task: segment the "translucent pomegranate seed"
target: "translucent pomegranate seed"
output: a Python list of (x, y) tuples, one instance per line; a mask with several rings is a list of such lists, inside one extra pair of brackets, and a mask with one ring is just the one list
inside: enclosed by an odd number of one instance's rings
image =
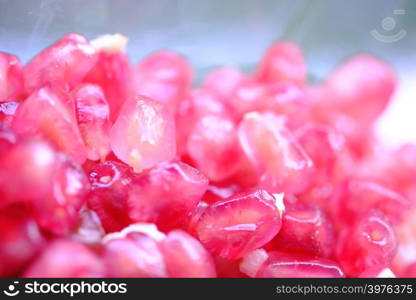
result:
[(262, 113), (247, 113), (239, 126), (239, 138), (241, 146), (250, 160), (257, 169), (259, 180), (259, 186), (275, 192), (281, 192), (296, 193), (305, 190), (311, 183), (310, 173), (313, 168), (313, 163), (285, 126), (283, 120), (277, 116), (271, 113)]
[(292, 43), (284, 41), (280, 41), (272, 45), (265, 53), (257, 69), (257, 76), (259, 80), (266, 82), (290, 81), (300, 85), (304, 84), (306, 77), (306, 67), (303, 55), (298, 46)]
[(44, 240), (36, 223), (27, 211), (21, 207), (13, 206), (1, 211), (0, 212), (0, 228), (2, 229), (2, 233), (0, 237), (0, 276), (4, 277), (17, 276), (21, 270), (25, 267), (44, 245)]
[(24, 92), (23, 79), (23, 73), (21, 64), (19, 60), (16, 56), (6, 53), (0, 51), (0, 77), (1, 81), (0, 90), (0, 103), (3, 102), (19, 100), (22, 96)]
[(335, 234), (330, 220), (320, 208), (316, 206), (294, 205), (287, 205), (283, 216), (281, 229), (277, 235), (272, 241), (273, 249), (290, 253), (301, 253), (308, 254), (315, 257), (331, 257), (335, 240)]
[(12, 101), (8, 101), (10, 102), (6, 102), (0, 103), (0, 122), (2, 122), (8, 126), (11, 127), (13, 119), (13, 118), (18, 107), (20, 102)]
[(353, 117), (354, 119), (359, 120), (362, 125), (369, 124), (377, 118), (385, 109), (391, 97), (396, 85), (396, 76), (393, 70), (385, 63), (369, 55), (361, 54), (352, 58), (337, 68), (328, 78), (325, 84), (330, 91), (330, 105), (334, 105), (337, 109)]
[(128, 211), (130, 218), (136, 222), (148, 222), (155, 223), (163, 230), (170, 229), (176, 226), (192, 211), (196, 208), (198, 203), (207, 189), (208, 182), (205, 176), (201, 174), (198, 170), (182, 162), (176, 162), (172, 163), (162, 163), (135, 179), (132, 185), (129, 187), (130, 191), (128, 202)]
[(396, 235), (388, 219), (383, 214), (375, 210), (373, 210), (362, 216), (350, 227), (345, 228), (340, 234), (336, 249), (337, 260), (342, 268), (348, 276), (356, 276), (370, 269), (379, 267), (380, 268), (388, 267), (396, 253), (397, 243)]
[(342, 224), (350, 224), (361, 214), (371, 209), (376, 209), (381, 211), (390, 218), (391, 221), (396, 224), (401, 221), (403, 213), (409, 208), (410, 204), (409, 200), (405, 198), (396, 192), (385, 187), (373, 181), (356, 179), (352, 178), (353, 179), (348, 179), (339, 184), (337, 188), (333, 193), (331, 200), (331, 207), (334, 218)]
[(86, 244), (94, 245), (98, 246), (100, 244), (105, 232), (102, 226), (101, 222), (99, 218), (95, 212), (86, 208), (82, 208), (78, 214), (78, 218), (74, 225), (73, 224), (71, 238), (76, 241)]
[(83, 79), (89, 70), (94, 66), (97, 59), (95, 50), (84, 37), (78, 34), (72, 33), (66, 35), (40, 53), (29, 62), (24, 69), (24, 78), (26, 91), (30, 93), (37, 89), (49, 84), (53, 85), (54, 87), (69, 90), (77, 86)]
[(186, 92), (190, 85), (193, 79), (193, 72), (191, 66), (182, 56), (170, 51), (160, 51), (152, 54), (139, 63), (136, 69), (136, 92), (161, 102), (174, 111), (182, 97), (186, 95)]
[(53, 278), (60, 277), (69, 278), (74, 277), (78, 278), (93, 277), (103, 277), (105, 273), (104, 267), (100, 259), (88, 248), (80, 243), (64, 240), (57, 240), (50, 244), (27, 270), (23, 276), (31, 278), (38, 277), (48, 277)]
[(197, 232), (199, 239), (205, 246), (210, 251), (227, 259), (233, 259), (242, 257), (245, 254), (262, 246), (271, 240), (278, 232), (281, 226), (281, 217), (282, 209), (277, 199), (267, 192), (263, 190), (258, 190), (235, 195), (226, 200), (220, 201), (210, 205), (203, 213), (197, 225)]
[(111, 237), (104, 239), (103, 254), (103, 258), (108, 270), (108, 276), (113, 277), (167, 277), (168, 273), (161, 250), (158, 244), (159, 240), (148, 234), (142, 231), (136, 231), (133, 224), (133, 226), (121, 232), (120, 236), (113, 233)]
[(197, 237), (197, 228), (198, 222), (201, 216), (209, 204), (206, 202), (201, 200), (198, 204), (197, 207), (186, 216), (179, 226), (179, 228), (181, 228), (193, 236)]
[(256, 275), (264, 263), (265, 263), (269, 256), (267, 252), (264, 249), (260, 248), (246, 254), (243, 258), (241, 262), (239, 267), (241, 272), (252, 278), (256, 277)]
[(19, 134), (34, 136), (39, 136), (46, 139), (54, 145), (60, 150), (65, 152), (71, 156), (77, 164), (82, 164), (86, 158), (86, 149), (77, 125), (75, 116), (72, 104), (64, 95), (60, 93), (56, 93), (52, 90), (48, 88), (43, 88), (36, 91), (19, 106), (13, 119), (12, 128)]
[(116, 121), (110, 131), (110, 141), (111, 147), (115, 155), (122, 161), (128, 164), (137, 172), (150, 168), (161, 162), (172, 160), (176, 154), (175, 128), (173, 119), (169, 112), (159, 103), (143, 96), (135, 96), (127, 100), (124, 104)]
[(340, 267), (334, 262), (327, 259), (320, 258), (316, 259), (297, 254), (291, 254), (277, 251), (275, 252), (270, 252), (269, 257), (257, 273), (257, 277), (262, 277), (283, 278), (287, 277), (298, 278), (305, 278), (309, 277), (318, 278), (337, 278), (344, 277), (344, 274)]
[(91, 160), (104, 160), (110, 151), (109, 135), (111, 124), (109, 118), (109, 107), (102, 90), (98, 85), (86, 84), (78, 88), (74, 93), (74, 100), (75, 104), (79, 129), (82, 137), (87, 148), (87, 157)]
[(207, 191), (203, 196), (203, 200), (208, 203), (213, 203), (222, 200), (226, 199), (241, 191), (241, 187), (238, 187), (240, 186), (234, 184), (230, 184), (230, 185), (223, 186), (209, 185)]
[(223, 67), (217, 68), (212, 70), (206, 77), (201, 85), (203, 87), (213, 91), (218, 95), (221, 99), (226, 100), (230, 99), (230, 97), (233, 91), (241, 82), (245, 80), (245, 77), (241, 70), (229, 67)]
[(127, 38), (119, 34), (112, 35), (103, 35), (91, 41), (91, 45), (96, 49), (98, 58), (96, 63), (86, 76), (84, 82), (94, 83), (100, 86), (103, 90), (106, 98), (110, 107), (111, 120), (115, 121), (122, 105), (130, 96), (133, 90), (134, 78), (133, 68), (131, 65), (125, 50), (127, 42)]
[(215, 256), (214, 254), (214, 259), (217, 273), (217, 277), (222, 278), (243, 278), (247, 277), (246, 274), (242, 273), (239, 268), (240, 264), (240, 260), (238, 260), (232, 259), (232, 260), (224, 258), (220, 256)]
[(218, 116), (206, 116), (199, 120), (190, 134), (187, 145), (188, 153), (197, 166), (210, 180), (217, 181), (223, 180), (233, 175), (238, 169), (240, 165), (242, 153), (239, 146), (236, 126), (232, 120)]
[(252, 80), (243, 80), (233, 91), (233, 92), (229, 98), (230, 105), (240, 118), (247, 112), (256, 111), (262, 111), (268, 108), (268, 90), (265, 84)]
[(127, 203), (129, 195), (129, 190), (134, 176), (131, 168), (121, 163), (111, 161), (107, 161), (96, 165), (90, 170), (89, 177), (91, 184), (91, 191), (88, 197), (88, 204), (89, 208), (96, 212), (100, 219), (104, 228), (108, 232), (118, 231), (133, 222), (130, 218), (128, 212)]
[(168, 234), (164, 240), (162, 240), (160, 245), (162, 250), (169, 274), (172, 277), (216, 277), (216, 274), (214, 262), (211, 256), (198, 240), (181, 230), (173, 230)]

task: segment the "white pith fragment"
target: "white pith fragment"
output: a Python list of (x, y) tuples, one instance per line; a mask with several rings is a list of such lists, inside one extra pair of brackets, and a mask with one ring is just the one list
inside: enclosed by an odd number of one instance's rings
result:
[(165, 234), (161, 232), (157, 229), (156, 225), (148, 223), (136, 223), (128, 226), (122, 229), (121, 231), (108, 234), (102, 238), (102, 243), (106, 243), (114, 239), (117, 239), (124, 238), (130, 233), (142, 233), (156, 240), (156, 241), (160, 241), (164, 239), (166, 236)]
[(268, 254), (267, 253), (264, 249), (260, 248), (246, 254), (243, 258), (239, 266), (240, 271), (250, 277), (255, 277), (258, 271), (263, 264), (268, 258)]
[(390, 268), (386, 268), (384, 269), (378, 274), (377, 278), (396, 278), (395, 274), (394, 274)]
[(96, 50), (105, 52), (110, 54), (114, 53), (125, 52), (128, 39), (126, 36), (119, 34), (105, 34), (107, 35), (102, 35), (90, 41), (90, 43)]
[(277, 208), (278, 208), (280, 215), (281, 218), (285, 210), (284, 199), (284, 193), (274, 193), (273, 195), (275, 199), (275, 203)]

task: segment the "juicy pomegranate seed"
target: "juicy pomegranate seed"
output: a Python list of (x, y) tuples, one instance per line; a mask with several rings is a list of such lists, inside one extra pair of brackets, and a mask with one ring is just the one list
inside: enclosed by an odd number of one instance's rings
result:
[(16, 56), (6, 53), (0, 51), (0, 78), (1, 82), (0, 87), (0, 103), (3, 102), (18, 100), (20, 99), (24, 92), (23, 79), (23, 73), (21, 64), (19, 60)]
[(200, 240), (208, 250), (227, 259), (233, 259), (242, 257), (243, 255), (262, 246), (271, 240), (278, 232), (281, 226), (281, 216), (282, 212), (281, 203), (270, 194), (263, 190), (258, 190), (235, 195), (226, 200), (220, 201), (210, 205), (203, 213), (197, 225), (197, 233)]
[(77, 164), (82, 164), (86, 158), (86, 149), (77, 125), (72, 103), (69, 103), (63, 98), (63, 94), (58, 94), (48, 88), (43, 88), (36, 91), (19, 106), (13, 119), (12, 128), (19, 134), (31, 136), (35, 135), (44, 138), (53, 144), (60, 150), (65, 152), (71, 156)]
[(240, 165), (242, 153), (238, 143), (237, 130), (232, 120), (217, 116), (207, 116), (199, 120), (191, 132), (188, 140), (187, 147), (189, 155), (195, 163), (198, 169), (200, 169), (210, 180), (219, 181), (226, 179), (236, 173)]
[(49, 245), (28, 269), (23, 276), (32, 278), (41, 277), (49, 277), (53, 278), (60, 277), (69, 278), (74, 277), (78, 278), (93, 277), (103, 277), (105, 274), (105, 269), (100, 259), (88, 248), (80, 243), (63, 240), (57, 240)]
[(356, 223), (349, 227), (344, 229), (340, 234), (336, 250), (337, 260), (344, 271), (349, 276), (356, 276), (372, 268), (384, 268), (389, 266), (396, 252), (397, 244), (397, 240), (396, 235), (388, 219), (379, 211), (373, 210), (359, 218)]
[(122, 105), (130, 96), (133, 90), (134, 76), (133, 68), (130, 63), (127, 55), (125, 49), (127, 42), (127, 38), (119, 34), (113, 35), (103, 35), (91, 41), (91, 45), (96, 49), (98, 56), (97, 62), (86, 76), (84, 82), (94, 83), (100, 86), (103, 90), (110, 108), (111, 121), (115, 121)]
[(318, 278), (334, 278), (344, 277), (344, 274), (340, 267), (334, 262), (326, 259), (316, 259), (306, 256), (286, 253), (277, 251), (275, 252), (270, 252), (269, 257), (257, 273), (256, 277), (263, 277), (282, 278), (286, 277), (301, 278), (309, 277)]
[(260, 114), (258, 113), (248, 113), (244, 118), (240, 124), (239, 131), (239, 137), (241, 145), (243, 149), (257, 170), (259, 179), (259, 185), (269, 190), (276, 192), (281, 192), (296, 193), (305, 190), (311, 183), (310, 177), (313, 163), (285, 126), (282, 119), (273, 114), (269, 113)]
[(173, 230), (167, 235), (165, 239), (161, 241), (161, 247), (170, 277), (216, 277), (216, 274), (214, 262), (210, 254), (205, 249), (200, 242), (188, 234), (180, 230)]
[(84, 37), (78, 34), (71, 33), (66, 35), (56, 42), (40, 53), (28, 63), (24, 69), (24, 78), (26, 91), (30, 93), (37, 89), (49, 84), (53, 85), (54, 87), (69, 90), (77, 86), (84, 78), (87, 73), (94, 65), (97, 59), (95, 50)]
[(125, 102), (116, 121), (110, 131), (110, 141), (111, 147), (116, 156), (122, 161), (128, 164), (137, 172), (150, 168), (163, 161), (170, 161), (175, 157), (176, 151), (175, 129), (172, 117), (162, 105), (144, 96), (137, 96), (129, 99)]
[(268, 109), (268, 91), (267, 87), (263, 84), (253, 80), (245, 80), (240, 83), (233, 91), (229, 100), (230, 105), (240, 118), (246, 113), (253, 111), (262, 111)]
[(36, 223), (26, 210), (20, 207), (14, 206), (1, 211), (0, 212), (0, 228), (2, 229), (2, 233), (0, 237), (0, 276), (5, 277), (16, 276), (25, 267), (44, 245), (44, 240)]
[(87, 148), (87, 157), (91, 160), (104, 160), (110, 151), (109, 135), (111, 124), (109, 120), (109, 107), (102, 90), (98, 85), (86, 84), (78, 88), (74, 93), (74, 100), (75, 104), (79, 129), (82, 137)]
[(213, 70), (207, 75), (202, 84), (202, 87), (206, 88), (213, 91), (219, 97), (224, 100), (230, 99), (230, 96), (234, 90), (241, 82), (245, 80), (245, 77), (241, 70), (228, 67), (224, 67), (222, 68), (218, 68)]
[(257, 74), (258, 79), (265, 82), (290, 81), (300, 85), (304, 84), (306, 77), (306, 67), (302, 53), (298, 46), (292, 43), (283, 41), (274, 44), (266, 51), (258, 67)]
[(160, 51), (152, 54), (141, 62), (139, 64), (136, 69), (136, 92), (161, 102), (165, 104), (170, 109), (175, 110), (178, 103), (186, 93), (193, 79), (193, 72), (191, 67), (187, 61), (181, 56), (173, 52), (167, 51)]
[(322, 210), (315, 206), (293, 205), (287, 206), (283, 216), (281, 229), (277, 235), (272, 241), (273, 249), (290, 253), (302, 253), (311, 255), (315, 257), (331, 257), (335, 240), (335, 234), (333, 230), (331, 221), (327, 217)]

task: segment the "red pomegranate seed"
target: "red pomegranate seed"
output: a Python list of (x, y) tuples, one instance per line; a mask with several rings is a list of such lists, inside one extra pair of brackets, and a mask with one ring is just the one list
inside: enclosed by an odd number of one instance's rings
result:
[(281, 229), (275, 238), (271, 242), (273, 249), (290, 253), (299, 253), (308, 254), (315, 257), (330, 258), (333, 252), (333, 246), (335, 242), (335, 234), (330, 220), (320, 208), (316, 206), (294, 205), (287, 205), (283, 216)]
[(160, 244), (165, 261), (167, 266), (168, 272), (171, 277), (201, 277), (205, 278), (210, 277), (216, 277), (216, 274), (214, 262), (211, 256), (198, 240), (181, 230), (172, 230)]
[[(125, 229), (119, 233), (114, 233), (109, 235), (104, 239), (103, 254), (103, 259), (107, 267), (109, 277), (167, 277), (168, 273), (161, 250), (157, 242), (164, 238), (163, 233), (157, 232), (157, 228), (144, 228), (139, 224), (138, 230), (136, 229), (137, 225), (132, 225)], [(150, 229), (154, 234), (147, 234)], [(155, 233), (158, 238), (155, 238)]]
[(344, 277), (344, 274), (340, 267), (334, 262), (327, 259), (319, 258), (315, 259), (310, 257), (301, 255), (281, 252), (270, 252), (269, 257), (257, 273), (256, 277), (283, 278), (287, 277), (298, 278), (305, 278), (309, 277), (316, 278), (337, 278)]
[(311, 172), (313, 169), (313, 164), (311, 160), (297, 142), (294, 137), (285, 126), (283, 120), (277, 116), (271, 113), (264, 113), (262, 114), (253, 112), (246, 114), (239, 127), (239, 137), (241, 146), (250, 160), (257, 169), (259, 180), (259, 185), (264, 188), (276, 192), (298, 193), (306, 189), (311, 183)]
[(210, 180), (219, 181), (226, 179), (233, 175), (240, 167), (242, 152), (239, 146), (236, 126), (232, 120), (223, 117), (211, 115), (204, 117), (197, 122), (188, 139), (187, 147), (189, 155), (195, 163), (198, 169), (207, 176)]
[(2, 231), (0, 238), (0, 276), (4, 277), (17, 276), (22, 270), (25, 267), (44, 245), (44, 240), (37, 225), (26, 209), (16, 206), (12, 206), (8, 208), (0, 211), (0, 227)]
[(102, 90), (98, 85), (86, 84), (79, 87), (73, 94), (76, 110), (79, 129), (82, 137), (87, 148), (87, 157), (91, 160), (104, 160), (110, 151), (109, 134), (111, 126), (109, 118), (109, 107)]
[(356, 276), (372, 268), (384, 268), (389, 266), (396, 252), (397, 244), (397, 240), (396, 235), (388, 219), (379, 211), (373, 210), (362, 216), (351, 226), (344, 229), (340, 234), (336, 249), (337, 260), (344, 271), (349, 276)]
[(257, 69), (257, 76), (259, 80), (266, 82), (289, 81), (300, 85), (304, 84), (306, 77), (306, 66), (303, 55), (298, 46), (292, 43), (284, 41), (280, 41), (272, 45), (265, 53)]
[(277, 199), (267, 192), (263, 190), (258, 190), (235, 195), (226, 200), (220, 201), (210, 205), (203, 213), (197, 225), (197, 232), (199, 239), (208, 250), (227, 259), (234, 259), (239, 258), (251, 251), (261, 247), (268, 242), (279, 232), (281, 225), (282, 204), (281, 199)]
[(30, 93), (37, 89), (49, 84), (53, 85), (56, 88), (62, 88), (69, 91), (80, 83), (88, 72), (95, 64), (97, 57), (95, 50), (84, 37), (78, 34), (72, 33), (66, 35), (56, 42), (41, 52), (28, 63), (24, 69), (24, 78), (26, 91)]
[(72, 104), (72, 99), (67, 100), (62, 93), (56, 93), (51, 89), (47, 88), (43, 88), (36, 91), (19, 106), (13, 119), (12, 128), (19, 134), (31, 136), (35, 135), (44, 138), (53, 144), (60, 150), (65, 152), (71, 156), (77, 164), (82, 164), (86, 158), (86, 149), (78, 128)]
[(172, 160), (176, 154), (175, 128), (173, 119), (169, 112), (159, 103), (143, 96), (135, 96), (127, 100), (122, 107), (119, 115), (110, 132), (110, 141), (111, 147), (115, 155), (122, 161), (128, 164), (137, 172), (150, 168), (161, 162)]
[(236, 87), (245, 80), (245, 77), (241, 70), (229, 67), (223, 67), (214, 69), (208, 74), (201, 85), (203, 87), (213, 91), (216, 95), (225, 101), (231, 100), (230, 96)]
[(99, 257), (88, 248), (80, 243), (64, 240), (59, 240), (52, 242), (26, 271), (24, 275), (26, 277), (33, 278), (46, 277), (55, 278), (60, 277), (69, 278), (73, 277), (77, 278), (96, 277), (103, 277), (105, 274), (104, 266)]
[(217, 273), (217, 277), (222, 278), (247, 278), (246, 274), (242, 273), (239, 268), (240, 260), (231, 259), (226, 259), (220, 256), (215, 256), (214, 254), (214, 259)]
[(193, 78), (193, 73), (192, 68), (186, 60), (182, 56), (170, 51), (160, 51), (152, 54), (139, 63), (136, 69), (136, 92), (161, 102), (165, 104), (170, 109), (175, 111), (179, 101), (184, 97), (192, 82)]
[(0, 78), (1, 82), (0, 87), (0, 103), (10, 101), (20, 100), (24, 92), (23, 79), (23, 73), (21, 64), (19, 60), (16, 56), (6, 53), (0, 51)]
[(268, 91), (267, 86), (263, 84), (252, 79), (248, 79), (241, 82), (233, 91), (228, 100), (231, 107), (236, 112), (238, 117), (240, 118), (246, 113), (253, 111), (263, 111), (267, 109), (269, 104), (268, 99)]
[(99, 85), (103, 90), (109, 105), (110, 111), (111, 121), (115, 121), (122, 105), (130, 96), (133, 91), (134, 77), (134, 72), (125, 50), (127, 42), (127, 38), (119, 34), (112, 35), (103, 35), (91, 41), (91, 45), (96, 49), (98, 58), (92, 69), (90, 71), (85, 77), (84, 82), (93, 83)]

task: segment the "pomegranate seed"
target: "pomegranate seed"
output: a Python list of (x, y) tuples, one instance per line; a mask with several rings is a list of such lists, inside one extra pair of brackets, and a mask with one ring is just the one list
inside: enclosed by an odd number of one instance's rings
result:
[(246, 274), (242, 273), (239, 268), (240, 260), (232, 260), (226, 259), (220, 256), (214, 256), (214, 259), (217, 272), (217, 276), (221, 278), (243, 278), (247, 277)]
[(292, 43), (284, 41), (280, 41), (272, 45), (265, 53), (257, 69), (257, 76), (259, 80), (266, 82), (289, 81), (300, 85), (304, 84), (306, 77), (306, 67), (302, 53), (298, 46)]
[(308, 254), (315, 257), (330, 258), (332, 255), (333, 247), (335, 240), (335, 235), (331, 222), (327, 217), (322, 210), (315, 206), (295, 205), (288, 205), (283, 216), (281, 229), (272, 242), (273, 248), (280, 251), (291, 253), (301, 253)]
[(163, 161), (170, 161), (175, 157), (176, 151), (175, 130), (172, 116), (166, 111), (162, 105), (144, 96), (137, 96), (131, 98), (126, 101), (121, 109), (119, 116), (110, 131), (110, 141), (111, 147), (115, 155), (122, 161), (128, 164), (137, 172), (150, 168)]
[(86, 84), (78, 88), (74, 93), (74, 100), (76, 107), (77, 119), (80, 132), (85, 144), (87, 148), (87, 157), (91, 160), (96, 160), (100, 159), (103, 161), (111, 150), (109, 140), (109, 135), (111, 124), (109, 120), (109, 107), (102, 90), (98, 85)]
[(105, 97), (109, 104), (111, 120), (114, 122), (117, 117), (122, 104), (128, 99), (133, 91), (134, 77), (134, 72), (127, 55), (125, 49), (128, 39), (120, 34), (116, 34), (112, 35), (103, 35), (91, 41), (91, 45), (96, 49), (98, 56), (96, 63), (86, 76), (84, 82), (94, 83), (98, 85), (103, 89)]
[(238, 170), (240, 163), (242, 154), (238, 143), (237, 130), (232, 120), (217, 116), (206, 116), (198, 121), (188, 139), (187, 147), (189, 155), (195, 163), (198, 168), (211, 180), (216, 181), (220, 181), (230, 177)]
[(69, 278), (73, 277), (77, 278), (94, 277), (103, 277), (105, 274), (105, 270), (103, 265), (99, 258), (88, 248), (80, 243), (64, 240), (57, 240), (50, 244), (27, 270), (23, 276), (31, 278), (48, 277), (53, 278), (60, 277)]
[(268, 91), (267, 87), (263, 84), (259, 82), (252, 80), (244, 80), (234, 89), (229, 100), (230, 105), (240, 118), (246, 113), (253, 111), (262, 111), (268, 109)]
[(69, 91), (80, 83), (88, 72), (95, 64), (97, 57), (95, 50), (84, 37), (78, 34), (72, 33), (66, 35), (56, 42), (40, 53), (28, 63), (24, 69), (24, 78), (26, 91), (30, 93), (49, 84), (57, 88), (61, 88)]
[(202, 87), (206, 88), (215, 92), (217, 96), (224, 100), (229, 100), (230, 96), (236, 87), (245, 80), (245, 77), (241, 70), (228, 67), (224, 67), (222, 68), (218, 68), (213, 70), (207, 75), (202, 84)]
[(323, 258), (316, 259), (306, 256), (275, 251), (268, 253), (269, 257), (257, 273), (256, 277), (283, 278), (287, 277), (298, 278), (305, 278), (309, 277), (318, 278), (337, 278), (344, 277), (344, 274), (340, 267), (334, 262)]
[(167, 235), (165, 239), (161, 241), (161, 247), (170, 277), (216, 277), (216, 274), (214, 262), (210, 254), (205, 249), (200, 242), (188, 234), (180, 230), (173, 230)]
[(230, 185), (222, 186), (209, 185), (207, 189), (207, 191), (204, 195), (203, 200), (208, 203), (214, 203), (218, 201), (226, 199), (238, 193), (239, 192), (241, 192), (241, 188), (237, 185), (233, 184)]
[(396, 235), (388, 219), (379, 211), (373, 210), (362, 216), (350, 227), (345, 228), (340, 234), (336, 250), (337, 260), (342, 268), (348, 276), (356, 276), (366, 271), (371, 268), (384, 268), (389, 266), (396, 252), (397, 244), (397, 240)]
[(58, 94), (48, 88), (42, 88), (33, 93), (18, 107), (11, 127), (19, 134), (31, 136), (39, 136), (46, 139), (54, 145), (60, 150), (65, 152), (71, 156), (77, 164), (82, 164), (86, 158), (86, 148), (83, 141), (76, 123), (75, 114), (73, 108), (69, 109), (70, 106), (62, 96), (64, 94)]
[(0, 78), (1, 82), (0, 87), (0, 103), (10, 101), (19, 100), (23, 94), (24, 90), (23, 83), (23, 73), (21, 64), (19, 60), (16, 56), (6, 53), (0, 51)]
[(0, 211), (0, 228), (2, 228), (2, 234), (0, 238), (0, 276), (4, 277), (17, 276), (22, 270), (25, 267), (44, 245), (44, 240), (36, 223), (26, 210), (16, 206), (12, 206), (4, 210)]
[(99, 218), (95, 212), (86, 208), (80, 210), (77, 221), (73, 227), (72, 234), (72, 239), (80, 242), (85, 244), (94, 245), (99, 245), (105, 233)]
[(227, 259), (234, 259), (242, 257), (243, 255), (262, 246), (271, 240), (278, 232), (281, 226), (281, 218), (282, 210), (280, 201), (264, 190), (257, 190), (252, 192), (248, 192), (232, 196), (229, 199), (217, 202), (208, 206), (203, 213), (197, 225), (197, 233), (200, 240), (208, 250)]
[(239, 137), (241, 146), (250, 160), (257, 169), (259, 180), (259, 185), (269, 190), (276, 192), (298, 193), (306, 189), (311, 183), (311, 174), (313, 163), (285, 126), (282, 119), (275, 115), (270, 113), (266, 113), (260, 114), (255, 112), (246, 114), (239, 127)]

